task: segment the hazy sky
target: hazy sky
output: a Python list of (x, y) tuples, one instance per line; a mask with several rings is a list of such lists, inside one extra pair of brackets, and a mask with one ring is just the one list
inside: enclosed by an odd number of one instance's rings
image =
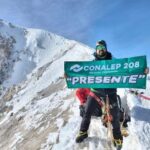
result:
[(150, 0), (0, 0), (0, 18), (19, 26), (34, 28), (39, 28), (50, 31), (63, 36), (67, 38), (76, 40), (86, 44), (94, 48), (97, 40), (103, 39), (107, 41), (109, 51), (113, 53), (114, 56), (120, 58), (136, 56), (143, 55), (148, 55), (147, 60), (150, 65), (150, 15)]

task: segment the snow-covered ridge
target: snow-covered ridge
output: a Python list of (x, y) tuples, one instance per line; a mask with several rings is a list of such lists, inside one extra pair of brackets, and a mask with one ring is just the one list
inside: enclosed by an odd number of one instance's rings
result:
[[(0, 21), (0, 43), (1, 53), (1, 57), (4, 57), (1, 60), (5, 59), (5, 64), (3, 60), (0, 64), (0, 66), (3, 66), (7, 64), (7, 71), (5, 68), (4, 72), (7, 79), (4, 83), (5, 86), (9, 86), (13, 84), (17, 84), (22, 81), (26, 79), (27, 74), (31, 73), (33, 70), (43, 66), (44, 65), (58, 58), (69, 50), (71, 50), (75, 51), (74, 54), (79, 53), (85, 53), (85, 52), (89, 53), (89, 48), (84, 45), (80, 44), (75, 41), (73, 41), (69, 40), (57, 35), (43, 30), (35, 29), (28, 29), (17, 27), (11, 24), (12, 23), (7, 23), (3, 21)], [(78, 58), (74, 56), (75, 60), (81, 58)], [(1, 67), (3, 71), (3, 69), (5, 67)]]
[[(4, 80), (2, 85), (3, 91), (1, 91), (0, 104), (0, 129), (5, 126), (5, 128), (0, 134), (1, 143), (0, 144), (0, 149), (19, 149), (23, 143), (25, 149), (38, 149), (46, 142), (45, 140), (50, 132), (56, 131), (57, 127), (53, 129), (56, 125), (55, 120), (62, 120), (62, 127), (69, 118), (70, 110), (71, 106), (74, 102), (72, 90), (67, 90), (65, 84), (64, 80), (58, 78), (64, 75), (64, 61), (71, 60), (90, 60), (91, 48), (75, 41), (66, 39), (62, 37), (49, 32), (37, 29), (28, 29), (17, 27), (9, 23), (5, 23), (4, 21), (0, 21), (0, 34), (2, 39), (7, 42), (0, 43), (4, 55), (2, 55), (5, 59), (9, 66), (7, 70), (3, 70), (5, 74), (4, 75)], [(31, 143), (27, 140), (25, 140), (31, 136), (36, 142), (31, 141)], [(9, 53), (5, 53), (7, 45), (10, 45), (8, 49)], [(5, 136), (6, 132), (8, 133), (6, 138)], [(36, 136), (34, 137), (34, 133)], [(40, 138), (39, 133), (41, 136)]]

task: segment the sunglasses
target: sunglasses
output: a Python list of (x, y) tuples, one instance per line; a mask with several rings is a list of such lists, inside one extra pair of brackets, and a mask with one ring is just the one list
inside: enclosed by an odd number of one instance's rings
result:
[(97, 45), (96, 48), (96, 50), (106, 50), (105, 46), (101, 45)]

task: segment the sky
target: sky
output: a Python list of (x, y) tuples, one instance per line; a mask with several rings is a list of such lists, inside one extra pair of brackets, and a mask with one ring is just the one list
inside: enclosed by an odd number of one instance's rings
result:
[(75, 40), (85, 44), (93, 48), (95, 48), (96, 41), (103, 39), (107, 42), (108, 49), (115, 57), (120, 58), (124, 58), (145, 55), (147, 56), (148, 65), (150, 65), (150, 55), (149, 50), (150, 44), (150, 10), (149, 8), (150, 4), (150, 0), (114, 0), (116, 1), (108, 0), (45, 0), (0, 0), (0, 19), (14, 24), (19, 26), (31, 28), (38, 28), (46, 30), (57, 34), (66, 37), (66, 38)]

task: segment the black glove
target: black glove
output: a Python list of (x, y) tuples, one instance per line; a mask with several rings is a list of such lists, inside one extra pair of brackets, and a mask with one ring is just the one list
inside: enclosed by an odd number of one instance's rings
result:
[(81, 105), (79, 106), (80, 112), (80, 116), (83, 117), (85, 113), (85, 109), (83, 105)]

